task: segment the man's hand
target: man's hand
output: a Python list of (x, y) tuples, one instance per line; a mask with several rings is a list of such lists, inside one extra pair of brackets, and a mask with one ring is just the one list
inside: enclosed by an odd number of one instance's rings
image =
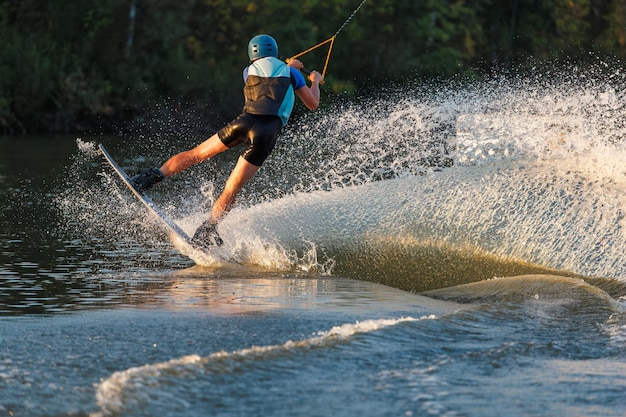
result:
[(322, 76), (318, 71), (315, 70), (311, 71), (307, 78), (313, 83), (318, 83), (318, 84), (322, 82)]
[(297, 59), (291, 59), (287, 60), (287, 65), (294, 68), (299, 70), (303, 68), (303, 64)]
[(287, 62), (288, 66), (292, 67), (298, 70), (300, 70), (307, 75), (308, 79), (313, 83), (321, 84), (323, 81), (321, 74), (317, 71), (309, 71), (305, 69), (301, 61), (297, 59), (288, 59)]

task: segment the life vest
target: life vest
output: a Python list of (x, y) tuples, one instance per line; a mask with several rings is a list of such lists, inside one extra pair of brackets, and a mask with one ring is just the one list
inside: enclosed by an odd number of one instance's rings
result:
[(258, 115), (271, 115), (280, 117), (283, 125), (286, 125), (294, 106), (295, 96), (291, 75), (290, 67), (282, 61), (273, 57), (266, 57), (254, 61), (248, 68), (248, 72), (244, 88), (245, 105), (243, 110), (248, 113)]

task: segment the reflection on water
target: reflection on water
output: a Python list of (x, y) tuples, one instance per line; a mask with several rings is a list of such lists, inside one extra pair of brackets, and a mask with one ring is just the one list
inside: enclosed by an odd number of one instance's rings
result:
[(132, 272), (110, 272), (68, 279), (24, 278), (4, 276), (0, 296), (0, 315), (29, 314), (46, 314), (97, 308), (156, 308), (170, 310), (191, 310), (196, 309), (217, 314), (243, 314), (278, 309), (322, 309), (328, 311), (344, 306), (357, 310), (372, 305), (382, 307), (397, 302), (414, 302), (416, 296), (375, 284), (347, 279), (328, 277), (314, 277), (290, 274), (274, 274), (249, 272), (244, 279), (237, 270), (229, 272), (222, 269), (217, 271), (201, 267), (194, 267), (185, 270), (156, 273), (145, 270)]
[(135, 290), (141, 293), (147, 288), (164, 285), (159, 276), (155, 276), (154, 272), (189, 266), (191, 262), (174, 251), (170, 246), (163, 244), (161, 250), (155, 245), (147, 252), (131, 245), (125, 247), (111, 248), (103, 244), (95, 247), (79, 242), (52, 241), (48, 246), (29, 247), (28, 240), (8, 240), (8, 248), (4, 248), (0, 254), (0, 314), (35, 314), (61, 312), (76, 309), (111, 306), (133, 303)]

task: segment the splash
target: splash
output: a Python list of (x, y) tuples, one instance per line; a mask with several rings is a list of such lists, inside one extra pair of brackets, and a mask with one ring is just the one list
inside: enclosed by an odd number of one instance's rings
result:
[[(298, 169), (292, 186), (284, 179), (274, 199), (233, 214), (224, 226), (245, 229), (245, 234), (281, 242), (286, 247), (296, 247), (304, 240), (316, 242), (318, 249), (336, 262), (335, 273), (382, 282), (412, 290), (471, 282), (496, 275), (555, 272), (621, 278), (626, 277), (626, 266), (622, 254), (626, 248), (626, 202), (623, 197), (626, 187), (626, 122), (626, 85), (623, 72), (604, 75), (573, 72), (552, 78), (515, 79), (505, 78), (470, 85), (420, 86), (362, 103), (339, 107), (321, 117), (312, 114), (287, 134), (276, 168), (259, 181), (270, 181), (258, 189), (276, 190), (277, 178)], [(245, 218), (254, 218), (257, 224), (249, 224)]]
[[(387, 282), (390, 273), (412, 283), (401, 288), (416, 290), (424, 286), (451, 285), (512, 273), (533, 273), (557, 270), (566, 273), (626, 278), (626, 267), (622, 255), (626, 249), (626, 141), (626, 77), (622, 71), (610, 71), (602, 67), (584, 72), (575, 68), (544, 76), (495, 78), (489, 81), (418, 85), (351, 103), (334, 103), (327, 111), (298, 117), (282, 133), (278, 147), (241, 196), (239, 205), (219, 227), (228, 244), (220, 256), (237, 263), (257, 265), (272, 270), (300, 270), (344, 275)], [(91, 233), (108, 236), (116, 232), (142, 242), (154, 240), (156, 231), (104, 172), (95, 173), (101, 184), (85, 184), (88, 191), (75, 200), (75, 191), (66, 197), (67, 211)], [(154, 199), (190, 232), (201, 222), (237, 155), (234, 151), (209, 162), (209, 167), (181, 177), (156, 191)], [(83, 143), (79, 160), (92, 158), (91, 151)]]

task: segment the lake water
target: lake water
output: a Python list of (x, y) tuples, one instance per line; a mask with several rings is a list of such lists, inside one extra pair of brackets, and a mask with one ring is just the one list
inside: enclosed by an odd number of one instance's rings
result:
[[(204, 139), (182, 135), (138, 132), (121, 137), (0, 137), (0, 416), (503, 416), (626, 416), (626, 124), (626, 83), (621, 73), (607, 77), (573, 74), (561, 80), (504, 80), (467, 87), (414, 88), (350, 106), (339, 100), (325, 111), (297, 118), (283, 133), (278, 147), (219, 228), (226, 245), (207, 254), (186, 253), (136, 201), (96, 151), (101, 142), (129, 173), (162, 163), (165, 158)], [(237, 155), (235, 150), (155, 186), (149, 195), (189, 233), (204, 219)]]

